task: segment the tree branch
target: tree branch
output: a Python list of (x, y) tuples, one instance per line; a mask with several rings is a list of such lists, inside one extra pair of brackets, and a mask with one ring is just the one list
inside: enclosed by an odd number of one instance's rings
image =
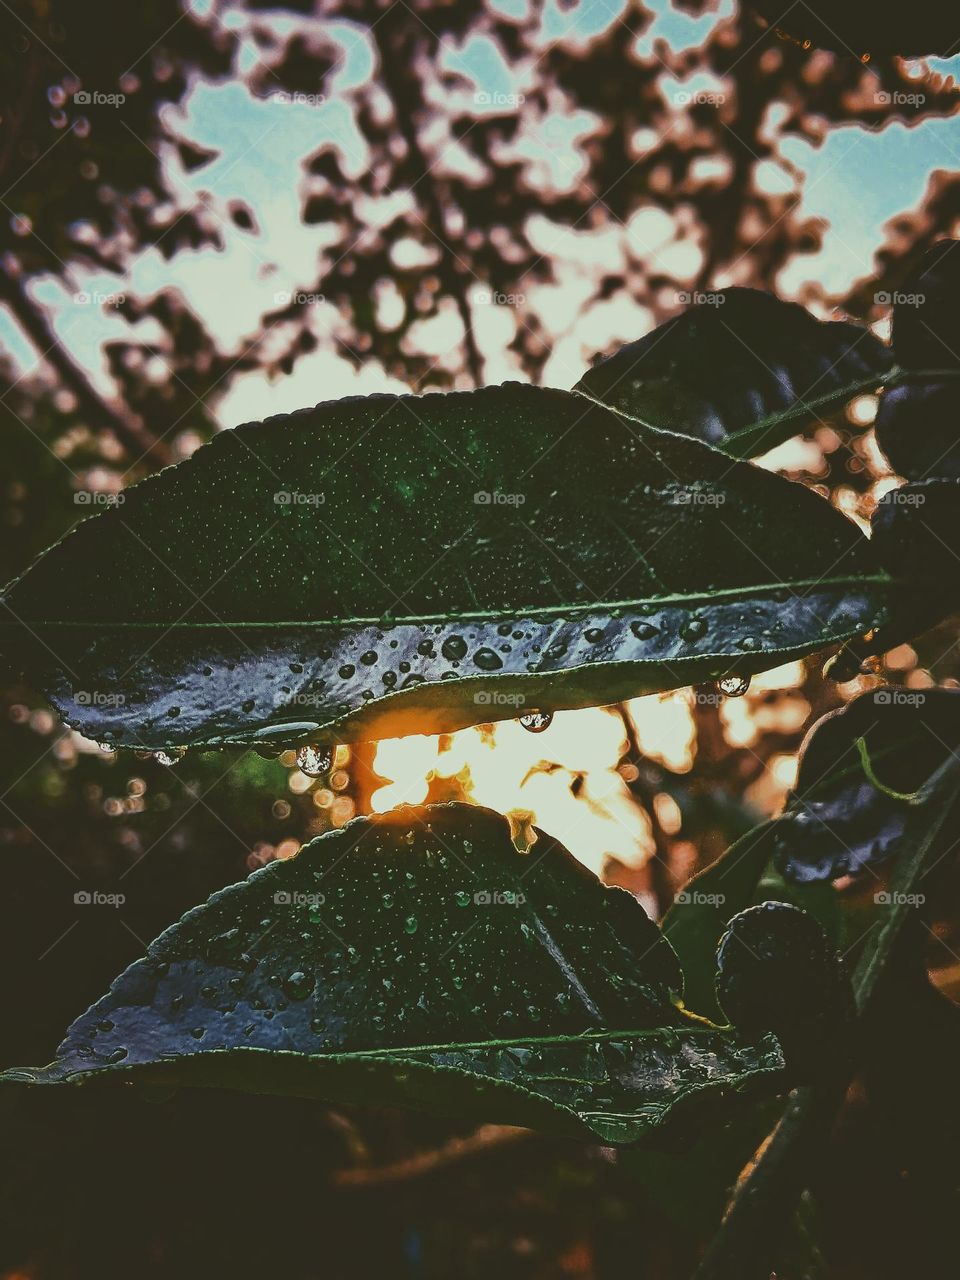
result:
[(173, 462), (173, 453), (168, 445), (154, 435), (144, 423), (124, 406), (111, 403), (97, 391), (82, 368), (73, 360), (56, 335), (46, 311), (29, 297), (22, 277), (5, 270), (0, 273), (0, 301), (6, 302), (17, 321), (37, 350), (39, 356), (49, 364), (64, 387), (74, 395), (80, 409), (91, 425), (108, 427), (131, 453), (135, 461), (144, 460), (157, 468)]

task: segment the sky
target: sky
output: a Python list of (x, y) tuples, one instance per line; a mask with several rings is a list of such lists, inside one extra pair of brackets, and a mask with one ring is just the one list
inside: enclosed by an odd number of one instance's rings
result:
[[(343, 93), (369, 79), (376, 62), (365, 30), (347, 22), (316, 19), (340, 48), (340, 60), (327, 101), (312, 103), (253, 96), (243, 81), (195, 84), (181, 108), (170, 109), (169, 124), (178, 135), (220, 153), (215, 161), (188, 174), (171, 151), (166, 168), (186, 203), (207, 191), (225, 223), (228, 203), (241, 199), (253, 209), (261, 233), (257, 237), (229, 227), (226, 252), (210, 248), (181, 252), (168, 261), (155, 249), (139, 254), (124, 281), (106, 273), (76, 273), (67, 290), (51, 278), (34, 283), (36, 297), (51, 308), (58, 337), (108, 394), (112, 391), (101, 345), (129, 333), (127, 322), (109, 308), (75, 302), (75, 293), (112, 295), (121, 290), (147, 296), (163, 288), (176, 287), (226, 349), (237, 349), (259, 331), (263, 314), (277, 308), (286, 294), (309, 286), (315, 275), (321, 230), (300, 224), (303, 159), (324, 144), (336, 147), (346, 172), (361, 175), (369, 159), (365, 142)], [(885, 221), (918, 203), (933, 169), (960, 169), (960, 116), (926, 121), (911, 130), (896, 121), (877, 131), (853, 126), (832, 130), (818, 147), (793, 137), (782, 141), (782, 157), (801, 171), (801, 213), (829, 223), (821, 252), (795, 258), (777, 284), (783, 296), (798, 297), (812, 279), (834, 293), (870, 271)], [(551, 318), (556, 340), (543, 380), (568, 387), (602, 346), (639, 337), (655, 322), (651, 313), (634, 302), (613, 302), (584, 317), (578, 306), (587, 293), (591, 253), (601, 259), (623, 253), (623, 244), (557, 228), (545, 216), (529, 228), (538, 248), (558, 256), (561, 289), (541, 291), (542, 311)], [(229, 386), (213, 410), (222, 427), (343, 395), (403, 389), (374, 364), (359, 370), (321, 343), (321, 350), (300, 360), (289, 377), (273, 384), (257, 371), (239, 376)], [(477, 35), (443, 52), (444, 69), (461, 73), (466, 96), (482, 89), (497, 101), (528, 90), (535, 71), (530, 64), (510, 67), (493, 41)], [(575, 180), (580, 168), (576, 143), (597, 123), (589, 112), (574, 109), (552, 118), (548, 138), (527, 140), (529, 163), (558, 189)], [(627, 0), (583, 0), (572, 8), (547, 0), (541, 19), (541, 39), (581, 44), (623, 18)], [(696, 18), (673, 10), (667, 0), (647, 0), (656, 18), (636, 44), (642, 57), (654, 57), (661, 39), (675, 50), (698, 46), (714, 23), (729, 15), (734, 0), (722, 0), (717, 12)], [(475, 311), (487, 382), (524, 376), (507, 354), (513, 322), (501, 307)], [(692, 249), (676, 242), (663, 213), (654, 208), (620, 233), (682, 274)], [(23, 372), (38, 359), (7, 313), (0, 310), (0, 338)], [(250, 73), (261, 55), (250, 33), (251, 15), (227, 9), (224, 20), (241, 34), (240, 71)], [(716, 89), (703, 76), (682, 85), (664, 72), (666, 93)], [(493, 7), (514, 19), (526, 14), (529, 0), (497, 0)], [(768, 166), (768, 181), (792, 191), (796, 180), (784, 169)], [(266, 19), (280, 34), (304, 19), (268, 13)], [(386, 218), (405, 206), (406, 194), (398, 191), (379, 213)], [(960, 74), (960, 57), (932, 64), (941, 74)], [(450, 327), (444, 334), (423, 332), (423, 342), (451, 343)], [(149, 320), (137, 327), (140, 338), (149, 338)], [(318, 303), (317, 324), (324, 328), (324, 303)], [(331, 330), (337, 317), (329, 306)]]

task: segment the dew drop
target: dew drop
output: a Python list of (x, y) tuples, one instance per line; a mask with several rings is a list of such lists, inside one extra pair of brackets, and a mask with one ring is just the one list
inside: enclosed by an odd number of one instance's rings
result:
[(464, 639), (458, 635), (453, 635), (448, 637), (442, 642), (441, 651), (443, 657), (451, 661), (461, 660), (467, 655), (467, 645)]
[(595, 644), (602, 640), (604, 633), (602, 628), (593, 627), (586, 630), (584, 636), (588, 643)]
[(547, 711), (534, 710), (519, 717), (519, 723), (527, 731), (533, 733), (542, 733), (551, 726), (554, 717), (553, 712)]
[(649, 640), (659, 633), (658, 628), (651, 623), (637, 620), (630, 624), (632, 632), (636, 638), (642, 641)]
[(155, 762), (168, 767), (173, 767), (187, 755), (187, 749), (183, 747), (170, 748), (172, 749), (158, 751), (153, 753), (153, 759)]
[(487, 647), (482, 647), (475, 652), (473, 656), (474, 664), (482, 670), (489, 671), (497, 670), (502, 668), (502, 661), (495, 651)]
[(746, 694), (750, 686), (750, 676), (726, 675), (717, 681), (717, 690), (728, 697), (740, 697)]
[(320, 777), (329, 771), (333, 760), (333, 753), (331, 747), (312, 744), (304, 744), (297, 749), (296, 760), (299, 769), (309, 777)]
[(411, 935), (416, 933), (418, 928), (418, 921), (416, 917), (412, 915), (405, 918), (404, 926), (406, 933)]

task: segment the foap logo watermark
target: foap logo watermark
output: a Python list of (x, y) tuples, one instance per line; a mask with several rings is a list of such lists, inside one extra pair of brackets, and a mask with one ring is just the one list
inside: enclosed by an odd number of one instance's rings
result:
[(517, 108), (525, 103), (526, 99), (525, 94), (478, 91), (473, 96), (473, 101), (476, 106)]
[(698, 891), (685, 890), (678, 893), (674, 900), (677, 905), (708, 905), (720, 907), (726, 902), (725, 894), (705, 893)]
[(95, 690), (79, 690), (74, 693), (74, 701), (79, 706), (98, 708), (122, 707), (126, 701), (125, 695), (118, 693)]
[(288, 511), (294, 507), (315, 507), (324, 505), (326, 501), (326, 495), (322, 493), (303, 493), (296, 491), (281, 490), (274, 493), (273, 500), (276, 505)]
[(273, 899), (275, 905), (311, 908), (318, 908), (324, 905), (326, 901), (325, 895), (321, 893), (309, 893), (298, 891), (281, 891), (274, 892)]
[(512, 906), (521, 906), (527, 901), (523, 893), (510, 890), (492, 890), (486, 889), (478, 891), (473, 894), (473, 901), (476, 906), (499, 906), (503, 905)]
[(873, 94), (875, 105), (886, 105), (920, 107), (926, 102), (926, 95), (922, 93), (908, 93), (900, 91), (889, 92), (885, 91), (878, 91)]
[(526, 301), (526, 295), (522, 293), (505, 293), (488, 290), (479, 290), (472, 295), (472, 299), (475, 305), (486, 305), (515, 307), (524, 305)]
[(123, 492), (115, 493), (82, 489), (74, 492), (74, 505), (106, 506), (122, 506), (126, 500), (126, 496)]
[(104, 293), (93, 291), (80, 291), (73, 295), (73, 302), (78, 305), (89, 305), (118, 307), (126, 303), (126, 295), (122, 293)]
[(890, 491), (885, 497), (885, 502), (896, 505), (920, 507), (925, 503), (926, 498), (925, 494), (901, 488)]
[(675, 294), (676, 305), (690, 306), (688, 305), (720, 307), (726, 303), (726, 295), (722, 292), (680, 291)]
[(525, 705), (526, 699), (524, 695), (517, 693), (509, 693), (494, 691), (480, 690), (473, 695), (474, 705), (499, 707), (503, 706), (517, 708)]
[(874, 294), (874, 302), (878, 305), (889, 305), (901, 307), (912, 307), (917, 308), (923, 306), (926, 301), (926, 295), (922, 293), (908, 293), (900, 291), (889, 292), (885, 291), (880, 291)]
[(126, 95), (122, 93), (106, 93), (95, 90), (91, 91), (81, 90), (73, 94), (73, 101), (76, 106), (101, 106), (120, 107), (126, 102)]
[(291, 305), (304, 306), (324, 304), (326, 300), (325, 294), (300, 291), (278, 291), (273, 296), (274, 306), (287, 306)]
[(873, 700), (876, 705), (883, 706), (907, 706), (915, 708), (921, 707), (926, 701), (926, 692), (897, 688), (877, 689), (873, 695)]
[(293, 705), (315, 708), (325, 705), (325, 701), (322, 695), (318, 693), (302, 692), (294, 695), (286, 700), (288, 704)]
[(73, 895), (73, 901), (75, 905), (109, 906), (118, 908), (126, 902), (126, 896), (121, 893), (108, 893), (97, 890), (78, 890)]
[(722, 705), (725, 701), (724, 695), (715, 688), (695, 689), (693, 696), (695, 704), (699, 706), (707, 706), (716, 707)]
[(473, 496), (474, 505), (493, 506), (512, 506), (517, 507), (523, 505), (526, 501), (526, 495), (521, 493), (507, 493), (499, 491), (477, 491)]
[(725, 493), (698, 489), (678, 489), (672, 495), (670, 504), (685, 506), (718, 507), (724, 504), (727, 499)]
[(726, 102), (726, 93), (715, 91), (693, 91), (680, 89), (673, 92), (672, 101), (675, 106), (720, 106)]
[(881, 891), (874, 894), (874, 902), (879, 905), (906, 906), (922, 906), (926, 900), (926, 895), (917, 893), (906, 893), (899, 891)]
[(317, 107), (325, 105), (328, 99), (324, 94), (314, 93), (278, 91), (269, 95), (269, 101), (277, 105), (287, 105)]

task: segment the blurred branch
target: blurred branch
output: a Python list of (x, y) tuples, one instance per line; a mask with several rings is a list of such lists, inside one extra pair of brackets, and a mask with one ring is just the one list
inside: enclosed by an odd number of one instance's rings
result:
[(405, 5), (395, 3), (382, 18), (371, 24), (370, 31), (378, 52), (382, 82), (391, 99), (395, 118), (416, 175), (410, 190), (416, 185), (422, 194), (428, 217), (427, 224), (441, 249), (439, 273), (444, 286), (454, 299), (464, 328), (464, 343), (467, 367), (475, 386), (483, 384), (482, 360), (476, 343), (467, 295), (469, 273), (461, 264), (455, 252), (447, 243), (443, 204), (431, 174), (432, 167), (420, 145), (415, 123), (425, 106), (415, 67), (415, 40), (410, 37), (414, 24)]
[(134, 462), (145, 461), (157, 467), (166, 465), (173, 461), (173, 455), (168, 445), (153, 434), (141, 420), (120, 405), (111, 403), (98, 392), (80, 366), (73, 360), (56, 335), (46, 310), (31, 299), (26, 291), (22, 277), (5, 268), (0, 274), (0, 301), (6, 302), (14, 316), (37, 350), (39, 357), (47, 362), (57, 375), (62, 385), (75, 396), (80, 410), (92, 426), (107, 426), (131, 453)]
[(481, 1126), (469, 1136), (453, 1138), (438, 1148), (422, 1152), (390, 1164), (374, 1167), (364, 1167), (337, 1171), (333, 1176), (334, 1185), (342, 1187), (371, 1187), (394, 1183), (426, 1175), (464, 1159), (496, 1149), (519, 1140), (535, 1136), (531, 1129), (489, 1124)]
[(637, 735), (634, 723), (626, 704), (620, 702), (615, 709), (620, 718), (627, 743), (627, 751), (619, 763), (630, 763), (637, 771), (637, 777), (627, 784), (631, 793), (647, 814), (655, 847), (655, 853), (649, 864), (650, 874), (650, 886), (658, 906), (658, 918), (662, 918), (672, 902), (676, 887), (671, 868), (671, 849), (670, 842), (659, 820), (654, 803), (656, 789), (643, 769), (644, 757)]

